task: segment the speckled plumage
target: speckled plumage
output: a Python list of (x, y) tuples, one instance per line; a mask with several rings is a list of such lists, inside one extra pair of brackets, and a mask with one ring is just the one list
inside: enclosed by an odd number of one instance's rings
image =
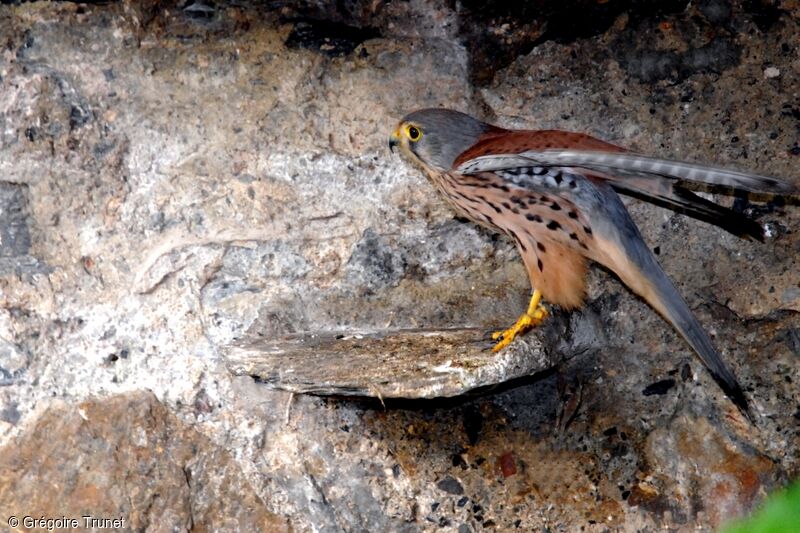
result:
[(762, 227), (742, 215), (697, 196), (681, 185), (684, 180), (768, 193), (796, 194), (796, 189), (780, 180), (710, 167), (667, 161), (629, 153), (625, 149), (579, 133), (556, 131), (505, 130), (461, 113), (442, 109), (419, 110), (404, 117), (390, 139), (390, 147), (397, 147), (424, 170), (434, 185), (458, 212), (479, 224), (509, 235), (516, 243), (535, 291), (530, 308), (505, 335), (513, 336), (541, 320), (547, 313), (540, 307), (539, 297), (568, 309), (579, 307), (585, 297), (587, 261), (595, 261), (607, 267), (662, 315), (692, 346), (726, 393), (743, 412), (748, 413), (747, 401), (739, 384), (643, 240), (617, 193), (629, 194), (718, 225), (737, 235), (763, 238)]

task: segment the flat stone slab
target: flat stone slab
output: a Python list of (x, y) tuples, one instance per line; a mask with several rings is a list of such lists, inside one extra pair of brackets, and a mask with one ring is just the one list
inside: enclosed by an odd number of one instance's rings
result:
[(427, 398), (456, 396), (476, 388), (492, 385), (538, 372), (553, 366), (553, 361), (534, 331), (517, 339), (497, 355), (490, 350), (493, 344), (484, 329), (469, 328), (465, 329), (413, 329), (349, 332), (334, 332), (295, 334), (277, 339), (251, 338), (242, 339), (224, 349), (224, 355), (229, 369), (236, 375), (249, 375), (272, 387), (293, 392), (326, 395), (363, 396), (382, 398)]

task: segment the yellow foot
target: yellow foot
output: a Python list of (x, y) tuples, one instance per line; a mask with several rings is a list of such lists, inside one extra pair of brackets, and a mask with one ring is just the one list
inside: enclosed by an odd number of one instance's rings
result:
[(513, 326), (503, 331), (498, 331), (492, 334), (493, 340), (498, 340), (497, 344), (493, 347), (493, 352), (497, 352), (501, 350), (511, 343), (516, 336), (523, 334), (530, 329), (538, 325), (545, 319), (548, 314), (547, 310), (537, 301), (534, 305), (532, 300), (532, 306), (533, 310), (530, 309), (518, 319)]

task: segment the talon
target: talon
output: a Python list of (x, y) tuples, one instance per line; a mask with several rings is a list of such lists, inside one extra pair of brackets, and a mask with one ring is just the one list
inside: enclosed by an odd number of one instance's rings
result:
[(547, 314), (546, 310), (542, 308), (537, 310), (533, 315), (526, 313), (519, 318), (513, 326), (503, 331), (494, 332), (492, 336), (493, 340), (499, 340), (493, 348), (493, 352), (497, 352), (509, 345), (517, 335), (523, 334), (534, 326), (538, 325)]
[(541, 304), (541, 293), (537, 290), (533, 294), (528, 311), (519, 318), (513, 326), (503, 331), (497, 331), (492, 334), (492, 339), (498, 341), (492, 351), (496, 353), (510, 344), (517, 335), (523, 334), (528, 330), (541, 323), (548, 314), (548, 312)]
[(497, 353), (498, 352), (507, 346), (511, 342), (512, 338), (511, 336), (507, 337), (503, 337), (492, 349), (493, 353)]

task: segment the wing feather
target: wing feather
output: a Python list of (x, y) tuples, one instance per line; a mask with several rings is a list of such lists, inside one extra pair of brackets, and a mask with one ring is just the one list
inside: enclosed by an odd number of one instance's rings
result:
[(800, 195), (800, 189), (793, 185), (775, 178), (712, 166), (674, 161), (626, 152), (613, 152), (582, 150), (544, 150), (542, 151), (527, 151), (516, 154), (506, 154), (477, 157), (461, 164), (458, 170), (465, 173), (501, 170), (521, 166), (537, 165), (542, 166), (577, 167), (603, 174), (609, 181), (622, 180), (633, 178), (649, 178), (657, 181), (665, 179), (695, 182), (721, 186), (753, 192), (792, 195)]
[[(774, 178), (714, 167), (673, 161), (629, 153), (567, 149), (563, 150), (544, 150), (476, 157), (464, 162), (459, 166), (458, 171), (467, 174), (482, 172), (508, 172), (525, 167), (558, 168), (566, 169), (571, 173), (589, 175), (608, 182), (617, 192), (656, 204), (697, 219), (714, 224), (739, 237), (752, 237), (760, 241), (764, 240), (763, 228), (757, 222), (742, 214), (700, 197), (681, 185), (682, 182), (694, 182), (731, 188), (738, 190), (772, 194), (799, 195), (800, 191), (791, 184)], [(520, 179), (527, 179), (522, 173)]]

